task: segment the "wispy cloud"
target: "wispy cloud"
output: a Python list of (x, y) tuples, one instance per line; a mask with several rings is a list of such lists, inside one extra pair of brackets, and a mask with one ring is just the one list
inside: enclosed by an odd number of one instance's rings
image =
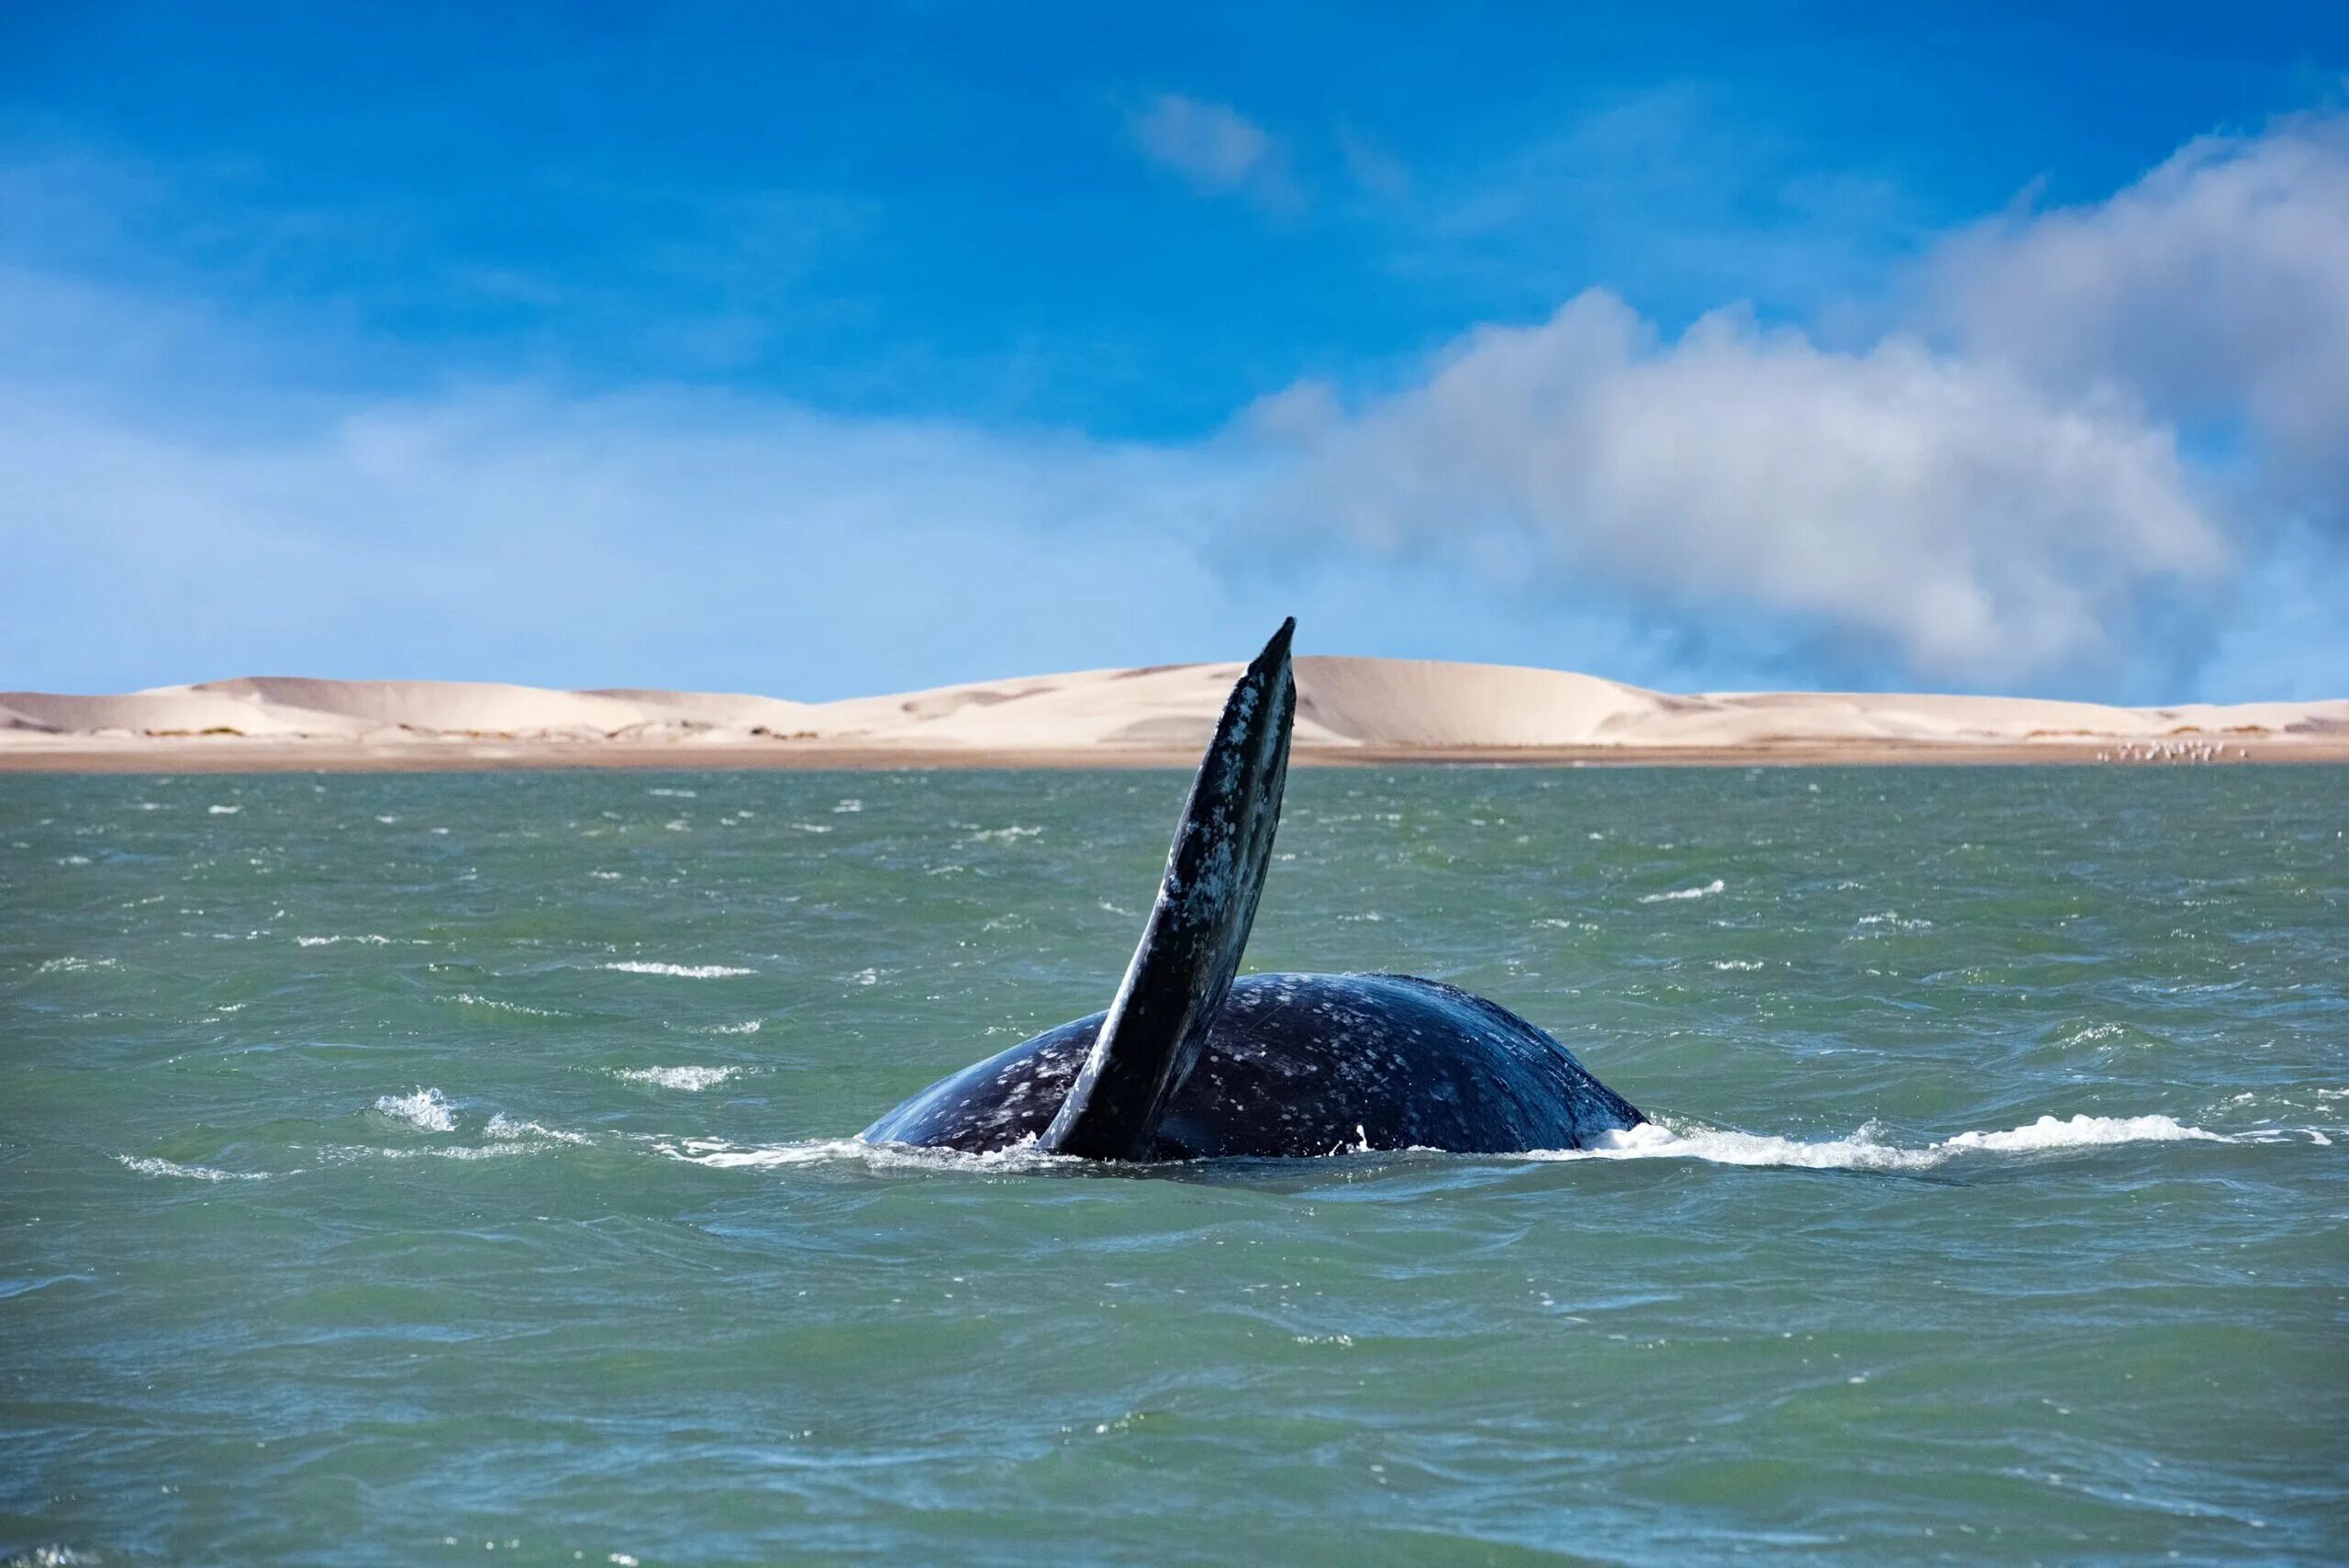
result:
[(1377, 140), (1351, 124), (1341, 122), (1333, 132), (1336, 150), (1348, 175), (1360, 189), (1373, 196), (1388, 201), (1399, 201), (1412, 195), (1415, 183), (1409, 168)]
[(1284, 149), (1270, 133), (1230, 106), (1177, 94), (1161, 93), (1130, 117), (1130, 129), (1138, 147), (1150, 160), (1172, 171), (1202, 194), (1236, 194), (1268, 207), (1287, 208), (1297, 205), (1302, 195), (1292, 180)]
[(1887, 261), (1923, 239), (1926, 219), (1898, 182), (1870, 163), (1865, 147), (1815, 144), (1742, 111), (1718, 86), (1684, 81), (1622, 93), (1586, 106), (1506, 152), (1419, 183), (1409, 228), (1392, 239), (1397, 266), (1411, 275), (1469, 280), (1487, 295), (1544, 310), (1586, 287), (1600, 284), (1683, 320), (1733, 299), (1755, 300), (1776, 313), (1805, 313), (1881, 284)]

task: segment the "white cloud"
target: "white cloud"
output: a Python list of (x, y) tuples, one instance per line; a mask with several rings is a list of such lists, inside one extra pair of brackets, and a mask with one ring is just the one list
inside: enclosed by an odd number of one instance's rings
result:
[(2337, 521), (2349, 524), (2349, 117), (2308, 115), (2283, 119), (2261, 135), (2198, 138), (2130, 187), (2099, 203), (1988, 223), (1944, 245), (1929, 273), (1931, 317), (1970, 352), (1994, 358), (2063, 393), (2122, 386), (2164, 417), (2250, 436), (2257, 457), (2281, 471), (2271, 475)]
[[(2150, 696), (2189, 695), (2199, 665), (2226, 697), (2338, 687), (2337, 639), (2315, 636), (2348, 592), (2337, 541), (2312, 526), (2349, 517), (2349, 142), (2342, 119), (2300, 118), (2256, 138), (2198, 141), (2107, 202), (1974, 228), (1935, 255), (1908, 327), (1849, 351), (1724, 310), (1669, 338), (1606, 290), (1585, 292), (1540, 324), (1476, 329), (1394, 391), (1363, 399), (1306, 383), (1252, 407), (1227, 438), (1162, 447), (956, 423), (831, 416), (775, 399), (660, 389), (594, 398), (553, 385), (480, 387), (402, 398), (313, 393), (300, 338), (19, 267), (0, 278), (0, 684), (112, 686), (261, 671), (687, 684), (726, 680), (809, 696), (1081, 663), (1208, 657), (1251, 645), (1275, 609), (1298, 609), (1320, 649), (1587, 664), (1635, 679), (1755, 672)], [(1279, 145), (1229, 108), (1169, 95), (1136, 117), (1141, 145), (1200, 186), (1269, 201), (1286, 188)], [(1700, 644), (1728, 626), (1729, 662)], [(1798, 651), (1773, 665), (1756, 638)]]
[(2175, 594), (2221, 581), (2229, 553), (2220, 524), (2197, 501), (2167, 434), (2112, 403), (2053, 399), (1997, 367), (1940, 356), (1900, 336), (1857, 355), (1825, 351), (1794, 330), (1764, 330), (1735, 312), (1709, 316), (1670, 343), (1609, 293), (1590, 291), (1534, 328), (1482, 329), (1462, 339), (1423, 384), (1345, 413), (1320, 388), (1301, 387), (1257, 410), (1254, 425), (1296, 464), (1275, 505), (1280, 517), (1325, 518), (1372, 546), (1482, 559), (1498, 577), (1544, 579), (1570, 596), (1628, 592), (1669, 616), (1752, 610), (1886, 651), (1899, 668), (1939, 681), (2083, 684), (2125, 673), (2136, 622)]
[(1131, 130), (1140, 148), (1152, 161), (1177, 172), (1197, 191), (1242, 194), (1267, 206), (1286, 206), (1297, 200), (1281, 148), (1269, 132), (1229, 106), (1176, 94), (1161, 94), (1131, 117)]

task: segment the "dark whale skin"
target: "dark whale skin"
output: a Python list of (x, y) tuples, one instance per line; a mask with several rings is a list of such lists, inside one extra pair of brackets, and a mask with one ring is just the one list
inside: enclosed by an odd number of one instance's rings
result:
[[(1391, 974), (1262, 973), (1237, 979), (1209, 1029), (1203, 1051), (1175, 1091), (1144, 1158), (1156, 1161), (1231, 1158), (1304, 1158), (1360, 1150), (1426, 1149), (1497, 1153), (1584, 1147), (1603, 1133), (1643, 1123), (1641, 1112), (1598, 1082), (1553, 1038), (1495, 1003), (1440, 982)], [(860, 1135), (866, 1141), (989, 1153), (1040, 1137), (1052, 1121), (1091, 1050), (1106, 1012), (1058, 1026), (945, 1078), (900, 1105)]]

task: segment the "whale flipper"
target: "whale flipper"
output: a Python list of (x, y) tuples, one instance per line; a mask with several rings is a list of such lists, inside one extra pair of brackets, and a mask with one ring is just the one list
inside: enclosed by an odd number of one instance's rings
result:
[(1234, 686), (1192, 786), (1174, 838), (1160, 893), (1125, 976), (1077, 1078), (1038, 1145), (1047, 1151), (1099, 1159), (1131, 1160), (1146, 1158), (1171, 1101), (1196, 1061), (1233, 981), (1255, 915), (1280, 812), (1296, 700), (1290, 657), (1294, 618), (1286, 619)]

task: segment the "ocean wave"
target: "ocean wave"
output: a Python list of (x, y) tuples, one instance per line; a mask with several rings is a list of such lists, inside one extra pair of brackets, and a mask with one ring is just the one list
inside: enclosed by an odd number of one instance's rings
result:
[(2183, 1124), (2167, 1116), (2110, 1118), (2076, 1115), (2065, 1120), (2045, 1115), (2027, 1126), (1998, 1131), (1969, 1130), (1920, 1148), (1882, 1143), (1871, 1123), (1846, 1138), (1812, 1142), (1694, 1126), (1679, 1128), (1654, 1122), (1604, 1135), (1599, 1143), (1586, 1149), (1538, 1151), (1525, 1157), (1543, 1161), (1601, 1159), (1689, 1159), (1721, 1164), (1818, 1169), (1905, 1171), (1932, 1169), (1962, 1155), (1983, 1152), (2041, 1152), (2145, 1142), (2202, 1141), (2226, 1143), (2248, 1140)]
[(119, 1162), (137, 1173), (211, 1182), (264, 1180), (269, 1173), (232, 1172), (197, 1165), (189, 1165), (156, 1157), (118, 1154), (114, 1158)]
[(110, 969), (118, 967), (117, 961), (112, 958), (88, 959), (70, 955), (44, 961), (38, 966), (36, 973), (41, 974), (59, 973), (79, 973), (95, 969)]
[(446, 1132), (455, 1130), (452, 1108), (437, 1087), (425, 1087), (404, 1095), (384, 1095), (375, 1100), (373, 1108), (381, 1114), (425, 1131)]
[(960, 1171), (1000, 1174), (1059, 1169), (1087, 1169), (1091, 1163), (1078, 1157), (1044, 1153), (1030, 1140), (1001, 1151), (983, 1154), (898, 1144), (874, 1144), (856, 1139), (815, 1140), (773, 1145), (743, 1145), (718, 1139), (655, 1140), (654, 1149), (666, 1158), (719, 1169), (759, 1169), (844, 1163), (858, 1164), (875, 1170)]
[(722, 1084), (738, 1075), (742, 1070), (736, 1067), (683, 1065), (615, 1070), (614, 1075), (621, 1080), (690, 1092), (698, 1092)]
[[(1884, 1143), (1872, 1122), (1845, 1138), (1807, 1142), (1778, 1136), (1653, 1122), (1607, 1135), (1589, 1148), (1530, 1151), (1508, 1157), (1548, 1163), (1596, 1160), (1683, 1159), (1732, 1166), (1894, 1172), (1930, 1170), (1962, 1157), (1988, 1153), (2038, 1153), (2142, 1143), (2192, 1142), (2254, 1144), (2278, 1141), (2292, 1135), (2288, 1129), (2267, 1129), (2234, 1135), (2217, 1133), (2160, 1115), (2121, 1118), (2077, 1115), (2066, 1119), (2045, 1115), (2032, 1124), (2005, 1130), (1970, 1130), (1920, 1147)], [(986, 1155), (843, 1139), (744, 1145), (716, 1138), (654, 1139), (654, 1149), (667, 1158), (719, 1169), (763, 1169), (855, 1162), (874, 1170), (959, 1171), (998, 1174), (1089, 1169), (1086, 1160), (1041, 1152), (1030, 1140)], [(1449, 1156), (1433, 1149), (1375, 1150), (1351, 1143), (1326, 1157)]]
[(468, 992), (460, 992), (447, 998), (461, 1005), (473, 1006), (526, 1016), (547, 1018), (559, 1018), (570, 1016), (560, 1012), (509, 1001), (481, 996)]
[(95, 1553), (85, 1553), (66, 1546), (53, 1544), (36, 1547), (28, 1551), (9, 1558), (0, 1568), (83, 1568), (85, 1564), (92, 1568), (105, 1561)]
[(630, 973), (655, 974), (700, 979), (750, 975), (757, 973), (754, 969), (717, 964), (685, 965), (646, 961), (620, 961), (602, 964), (602, 968), (608, 971)]
[(415, 1148), (391, 1148), (363, 1145), (326, 1146), (317, 1152), (328, 1163), (347, 1163), (362, 1160), (403, 1161), (425, 1158), (466, 1162), (524, 1156), (543, 1151), (556, 1146), (557, 1140), (537, 1139), (512, 1139), (479, 1145), (461, 1144)]
[(1692, 900), (1720, 894), (1725, 891), (1725, 882), (1720, 878), (1705, 885), (1642, 895), (1637, 901), (1642, 904)]
[(484, 1136), (495, 1141), (504, 1143), (536, 1141), (579, 1145), (592, 1141), (585, 1134), (550, 1128), (534, 1121), (514, 1119), (501, 1112), (494, 1114), (484, 1129)]
[[(1682, 1160), (1818, 1172), (1925, 1172), (1967, 1155), (2068, 1151), (2134, 1143), (2272, 1143), (2288, 1133), (2283, 1129), (2228, 1136), (2161, 1115), (2044, 1117), (2005, 1131), (1966, 1131), (1915, 1149), (1883, 1141), (1871, 1123), (1848, 1137), (1809, 1143), (1779, 1136), (1653, 1122), (1605, 1136), (1591, 1148), (1553, 1148), (1512, 1156), (1520, 1160)], [(766, 1169), (847, 1162), (871, 1168), (1000, 1173), (1085, 1168), (1084, 1160), (1042, 1152), (1030, 1142), (985, 1155), (848, 1139), (812, 1139), (796, 1143), (731, 1143), (720, 1138), (654, 1141), (662, 1156), (718, 1169)], [(1443, 1151), (1375, 1151), (1347, 1144), (1338, 1156), (1437, 1155)]]

